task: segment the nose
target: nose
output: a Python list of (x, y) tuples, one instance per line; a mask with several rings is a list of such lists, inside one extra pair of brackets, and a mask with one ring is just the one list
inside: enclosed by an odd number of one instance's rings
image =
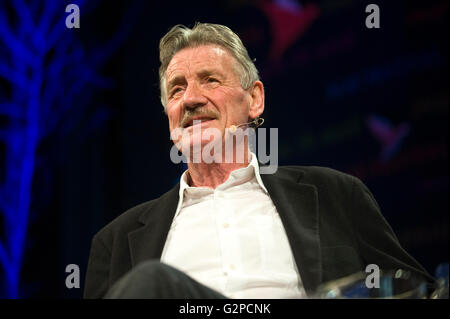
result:
[(203, 106), (207, 104), (207, 100), (205, 96), (204, 96), (201, 88), (197, 83), (193, 82), (194, 83), (189, 83), (184, 93), (183, 98), (183, 106), (188, 109), (195, 109), (195, 108)]

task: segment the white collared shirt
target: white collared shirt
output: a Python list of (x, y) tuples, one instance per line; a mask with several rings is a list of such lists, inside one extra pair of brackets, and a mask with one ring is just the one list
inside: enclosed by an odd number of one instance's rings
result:
[(230, 298), (256, 299), (263, 298), (306, 298), (306, 296), (286, 234), (278, 213), (260, 177), (256, 155), (252, 153), (249, 166), (233, 171), (225, 182), (214, 189), (206, 187), (190, 187), (187, 183), (187, 171), (181, 176), (178, 206), (160, 260), (184, 272), (196, 280)]

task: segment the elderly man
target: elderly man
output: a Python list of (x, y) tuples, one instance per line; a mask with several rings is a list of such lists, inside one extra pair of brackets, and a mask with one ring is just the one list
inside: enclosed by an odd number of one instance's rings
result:
[[(366, 270), (366, 265), (375, 264), (381, 269), (393, 270), (401, 268), (430, 279), (425, 270), (403, 250), (368, 189), (356, 178), (330, 169), (317, 167), (281, 167), (273, 174), (260, 174), (261, 168), (255, 153), (250, 151), (248, 135), (231, 144), (234, 154), (226, 160), (230, 149), (226, 147), (236, 129), (248, 126), (264, 112), (264, 88), (257, 71), (239, 37), (225, 26), (213, 24), (197, 24), (191, 29), (178, 25), (172, 28), (160, 41), (160, 72), (161, 100), (168, 117), (171, 134), (177, 148), (187, 157), (188, 168), (181, 176), (179, 184), (159, 198), (132, 208), (103, 228), (93, 239), (85, 286), (85, 298), (247, 298), (305, 298), (312, 295), (320, 284)], [(209, 159), (205, 160), (205, 149), (212, 142), (214, 155), (208, 150)]]

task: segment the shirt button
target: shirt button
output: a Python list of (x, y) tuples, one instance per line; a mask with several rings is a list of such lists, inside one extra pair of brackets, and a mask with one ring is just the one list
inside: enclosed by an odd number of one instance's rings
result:
[(224, 194), (221, 192), (217, 192), (217, 196), (220, 198), (224, 198)]

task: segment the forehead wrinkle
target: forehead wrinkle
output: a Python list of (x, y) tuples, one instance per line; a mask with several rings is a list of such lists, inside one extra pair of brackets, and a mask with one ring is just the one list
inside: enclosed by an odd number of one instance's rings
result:
[[(197, 67), (198, 71), (194, 76), (198, 76), (200, 72), (210, 71), (219, 72), (221, 76), (225, 76), (227, 73), (224, 68), (230, 67), (233, 74), (240, 83), (239, 71), (237, 69), (237, 63), (232, 55), (225, 49), (216, 45), (202, 45), (202, 46), (187, 48), (181, 50), (175, 54), (166, 70), (166, 86), (167, 88), (175, 82), (179, 82), (180, 78), (193, 76), (191, 72), (192, 68)], [(198, 53), (199, 49), (207, 47), (213, 49), (210, 51), (202, 51), (201, 56), (210, 58), (208, 59), (200, 58)], [(173, 75), (180, 71), (180, 76)], [(217, 63), (219, 58), (221, 63)]]
[[(183, 67), (183, 61), (184, 63), (188, 63), (190, 62), (189, 60), (185, 61), (177, 59), (177, 57), (174, 57), (171, 61), (166, 71), (166, 78), (169, 79), (172, 75), (172, 74)], [(188, 68), (189, 70), (189, 66), (187, 66)]]

